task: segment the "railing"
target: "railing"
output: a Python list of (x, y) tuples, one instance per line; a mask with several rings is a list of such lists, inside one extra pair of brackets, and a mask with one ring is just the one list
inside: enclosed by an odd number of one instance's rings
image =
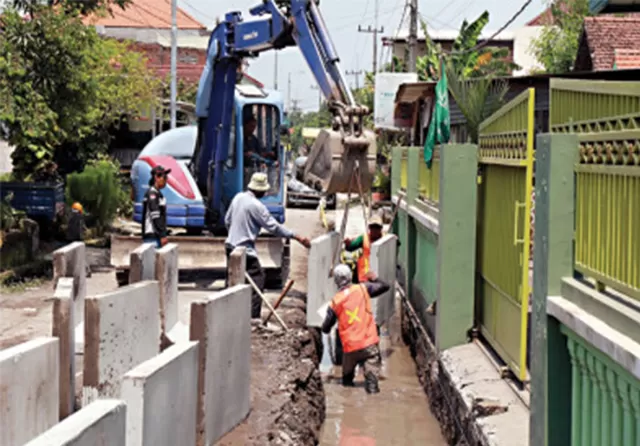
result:
[(640, 444), (640, 384), (636, 378), (569, 329), (563, 326), (561, 330), (567, 337), (567, 346), (571, 360), (572, 382), (572, 404), (571, 446), (628, 445)]
[(480, 322), (482, 334), (520, 380), (525, 381), (527, 377), (526, 357), (527, 349), (528, 299), (531, 287), (529, 280), (529, 268), (531, 228), (532, 184), (534, 153), (533, 142), (535, 89), (529, 89), (515, 98), (482, 123), (480, 127), (479, 146), (479, 157), (482, 173), (482, 183), (479, 196), (478, 271), (481, 282), (478, 297), (481, 309)]
[(420, 158), (419, 175), (418, 196), (423, 199), (433, 204), (437, 205), (439, 201), (440, 175), (440, 149), (438, 145), (434, 150), (431, 168), (428, 168), (425, 162), (423, 153), (421, 151)]
[(576, 206), (575, 269), (583, 274), (596, 280), (602, 287), (606, 285), (636, 299), (640, 298), (640, 83), (618, 82), (594, 82), (559, 79), (551, 79), (551, 100), (553, 105), (550, 115), (551, 130), (560, 133), (577, 133), (579, 137), (579, 160), (575, 167), (576, 177)]

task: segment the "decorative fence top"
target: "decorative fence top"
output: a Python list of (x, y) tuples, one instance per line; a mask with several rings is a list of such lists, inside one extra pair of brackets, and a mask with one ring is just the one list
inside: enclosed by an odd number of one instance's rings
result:
[(479, 131), (479, 154), (481, 161), (504, 160), (526, 161), (528, 147), (533, 148), (534, 124), (535, 90), (531, 88), (523, 92), (480, 124)]

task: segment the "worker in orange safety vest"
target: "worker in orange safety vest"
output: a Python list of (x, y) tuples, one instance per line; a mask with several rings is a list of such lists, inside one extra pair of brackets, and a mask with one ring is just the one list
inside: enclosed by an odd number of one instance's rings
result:
[(383, 221), (381, 215), (375, 214), (371, 218), (368, 225), (368, 232), (359, 236), (354, 239), (347, 238), (344, 240), (345, 250), (349, 252), (357, 251), (361, 249), (362, 251), (358, 257), (356, 263), (356, 273), (354, 276), (354, 283), (361, 283), (365, 281), (367, 273), (370, 271), (370, 260), (371, 244), (383, 237)]
[(388, 284), (377, 279), (373, 273), (367, 274), (366, 281), (358, 284), (352, 284), (352, 270), (346, 264), (338, 264), (333, 271), (333, 278), (339, 290), (332, 300), (327, 311), (322, 327), (322, 331), (328, 334), (336, 322), (338, 323), (338, 333), (343, 345), (342, 382), (344, 386), (354, 386), (355, 366), (360, 365), (364, 370), (366, 392), (370, 394), (379, 392), (378, 382), (381, 364), (378, 332), (372, 311), (370, 299), (382, 295), (391, 288)]

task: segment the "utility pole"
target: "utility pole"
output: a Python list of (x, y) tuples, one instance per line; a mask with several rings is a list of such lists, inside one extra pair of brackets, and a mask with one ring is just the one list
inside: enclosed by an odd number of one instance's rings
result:
[(418, 4), (417, 0), (409, 0), (410, 16), (410, 26), (408, 44), (409, 42), (409, 72), (416, 72), (417, 48), (417, 30), (418, 26), (417, 22), (418, 18)]
[(359, 80), (359, 76), (364, 73), (363, 72), (362, 70), (348, 70), (350, 71), (346, 71), (346, 75), (355, 77), (355, 81), (356, 89), (357, 91), (360, 87)]
[(360, 25), (358, 27), (358, 32), (369, 33), (373, 34), (373, 69), (374, 77), (377, 70), (377, 52), (378, 38), (378, 34), (384, 32), (384, 27), (378, 28), (378, 0), (376, 0), (375, 5), (375, 18), (373, 27), (369, 24), (366, 29)]
[(278, 88), (278, 53), (279, 52), (275, 51), (274, 74), (274, 90), (277, 90)]
[(288, 105), (290, 109), (292, 107), (292, 103), (293, 101), (291, 95), (291, 72), (289, 72), (288, 75), (288, 86), (287, 91), (288, 91), (287, 95)]
[(171, 3), (171, 67), (170, 66), (171, 74), (170, 97), (170, 128), (175, 130), (177, 123), (177, 0), (172, 0)]
[(318, 85), (311, 85), (310, 88), (318, 91), (318, 110), (319, 112), (322, 107), (322, 92)]

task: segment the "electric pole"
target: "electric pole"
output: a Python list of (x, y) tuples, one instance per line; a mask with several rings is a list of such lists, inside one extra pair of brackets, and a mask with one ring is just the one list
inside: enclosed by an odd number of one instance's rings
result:
[(170, 68), (171, 72), (170, 97), (170, 128), (175, 129), (177, 125), (177, 0), (172, 0), (171, 3), (171, 64)]
[(359, 80), (359, 76), (364, 73), (363, 72), (362, 70), (350, 70), (345, 72), (345, 74), (348, 76), (353, 76), (355, 77), (355, 81), (356, 89), (357, 91), (360, 87)]
[(378, 34), (384, 32), (384, 27), (378, 28), (376, 26), (372, 27), (370, 24), (367, 28), (363, 28), (360, 24), (358, 27), (358, 32), (369, 33), (373, 34), (373, 70), (374, 76), (377, 71), (377, 50)]
[(409, 0), (410, 16), (410, 22), (409, 37), (408, 41), (409, 45), (409, 72), (416, 72), (417, 48), (417, 30), (418, 26), (417, 22), (418, 18), (418, 4), (417, 0)]
[(318, 85), (311, 85), (310, 88), (314, 90), (318, 90), (318, 110), (319, 112), (322, 107), (322, 92)]
[(289, 72), (288, 75), (288, 83), (287, 92), (288, 90), (287, 96), (289, 108), (293, 107), (292, 106), (293, 101), (291, 97), (291, 72)]

